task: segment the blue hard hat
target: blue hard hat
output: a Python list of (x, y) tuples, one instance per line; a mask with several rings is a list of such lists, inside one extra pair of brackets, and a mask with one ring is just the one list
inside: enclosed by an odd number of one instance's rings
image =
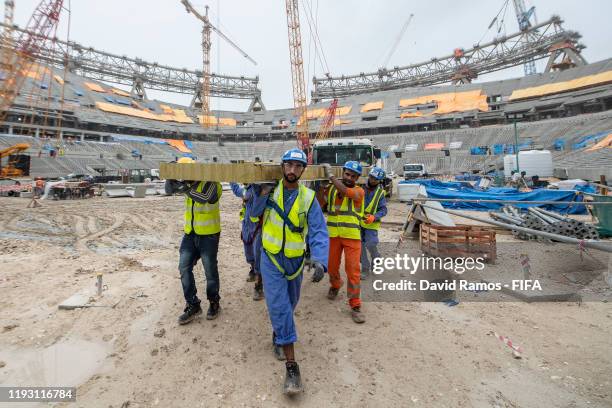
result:
[(303, 163), (305, 167), (306, 166), (308, 162), (306, 154), (301, 150), (297, 148), (293, 148), (285, 152), (282, 157), (281, 160), (282, 163), (289, 161), (297, 161)]
[(374, 167), (370, 170), (369, 175), (380, 181), (384, 179), (385, 177), (385, 173), (383, 169), (379, 167)]
[(362, 171), (362, 167), (360, 163), (356, 161), (348, 161), (344, 164), (343, 168), (354, 172), (360, 175), (361, 175)]

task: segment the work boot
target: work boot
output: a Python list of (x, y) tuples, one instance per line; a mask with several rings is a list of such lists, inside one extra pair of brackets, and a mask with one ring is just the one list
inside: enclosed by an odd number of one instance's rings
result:
[(330, 287), (328, 292), (327, 297), (330, 300), (335, 300), (339, 292), (339, 289), (337, 288)]
[(356, 308), (352, 308), (351, 314), (352, 320), (356, 323), (360, 324), (365, 322), (365, 315), (361, 312), (360, 307), (354, 307)]
[(283, 389), (283, 393), (287, 395), (294, 395), (299, 393), (303, 391), (303, 385), (302, 387), (301, 377), (298, 364), (294, 361), (287, 361), (286, 364), (286, 375)]
[(263, 284), (262, 282), (257, 282), (254, 286), (253, 299), (254, 301), (258, 301), (264, 299)]
[(200, 304), (187, 304), (182, 315), (178, 317), (178, 322), (180, 325), (184, 325), (194, 320), (197, 316), (202, 314), (202, 310)]
[(218, 301), (211, 301), (207, 312), (206, 319), (209, 320), (213, 320), (217, 318), (220, 312), (220, 305)]
[(256, 275), (252, 266), (248, 274), (247, 281), (248, 282), (254, 282), (256, 279)]

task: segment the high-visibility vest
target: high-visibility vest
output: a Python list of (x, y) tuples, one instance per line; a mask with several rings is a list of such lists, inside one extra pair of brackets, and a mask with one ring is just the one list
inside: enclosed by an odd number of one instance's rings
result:
[[(241, 222), (245, 219), (246, 208), (244, 204), (243, 205), (239, 213), (239, 218)], [(257, 217), (249, 216), (249, 220), (253, 223), (257, 223), (260, 221), (260, 217)]]
[[(307, 217), (315, 196), (314, 191), (300, 184), (299, 185), (299, 192), (287, 216), (293, 225), (301, 230), (299, 231), (292, 231), (275, 209), (267, 207), (264, 214), (262, 233), (262, 244), (265, 250), (270, 254), (275, 255), (281, 252), (288, 258), (296, 258), (304, 255), (306, 247), (306, 238), (308, 230)], [(283, 202), (285, 189), (281, 180), (275, 190), (272, 199), (282, 211), (285, 211)], [(274, 262), (274, 256), (270, 257)]]
[[(377, 212), (379, 203), (381, 198), (385, 196), (385, 191), (378, 185), (374, 192), (373, 198), (372, 199), (365, 209), (364, 214), (364, 218), (370, 214), (374, 214)], [(375, 221), (370, 224), (366, 224), (362, 218), (361, 223), (361, 227), (366, 229), (379, 230), (381, 224), (380, 220)], [(365, 196), (364, 201), (365, 203)]]
[[(185, 197), (184, 232), (187, 234), (194, 232), (198, 235), (210, 235), (215, 234), (221, 231), (221, 221), (219, 203), (222, 193), (222, 189), (220, 183), (216, 183), (218, 200), (215, 204), (203, 203), (198, 203), (187, 196)], [(199, 182), (196, 192), (201, 193), (206, 182)]]
[(327, 225), (330, 238), (337, 237), (352, 239), (361, 239), (360, 226), (360, 222), (364, 212), (364, 201), (363, 199), (360, 208), (355, 209), (353, 200), (345, 196), (340, 205), (336, 205), (337, 188), (333, 185), (329, 187), (328, 196), (328, 200), (327, 204), (328, 214)]

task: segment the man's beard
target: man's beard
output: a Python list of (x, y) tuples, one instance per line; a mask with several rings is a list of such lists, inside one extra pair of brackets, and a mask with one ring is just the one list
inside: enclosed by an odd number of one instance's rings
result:
[(379, 184), (375, 185), (372, 185), (369, 180), (368, 180), (367, 184), (368, 188), (373, 189), (377, 187), (378, 185)]
[(286, 182), (287, 181), (289, 183), (294, 183), (298, 181), (300, 177), (293, 174), (285, 174), (284, 172), (283, 176)]

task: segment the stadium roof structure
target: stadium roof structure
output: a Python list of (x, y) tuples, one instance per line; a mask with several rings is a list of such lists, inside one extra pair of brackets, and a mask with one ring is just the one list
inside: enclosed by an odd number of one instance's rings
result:
[[(497, 71), (524, 64), (527, 61), (549, 58), (546, 71), (583, 65), (587, 63), (579, 52), (585, 47), (576, 42), (582, 37), (577, 32), (565, 30), (562, 26), (563, 21), (556, 15), (549, 20), (514, 34), (495, 39), (485, 44), (476, 44), (470, 50), (456, 49), (453, 54), (439, 58), (433, 58), (429, 61), (391, 69), (381, 68), (376, 72), (336, 76), (327, 75), (320, 78), (313, 78), (314, 90), (312, 94), (313, 101), (342, 97), (379, 91), (448, 83), (469, 83), (480, 75)], [(562, 62), (556, 62), (561, 56)]]
[[(172, 67), (125, 56), (121, 56), (81, 45), (75, 42), (54, 39), (33, 56), (37, 62), (63, 69), (67, 67), (70, 72), (86, 78), (106, 82), (131, 86), (131, 93), (145, 99), (146, 94), (145, 88), (167, 92), (194, 95), (193, 102), (197, 99), (202, 86), (202, 71)], [(257, 105), (264, 107), (261, 98), (261, 91), (258, 87), (259, 77), (231, 76), (211, 73), (211, 96), (218, 97), (240, 99), (252, 99), (251, 109)], [(12, 30), (13, 35), (24, 32), (24, 29), (14, 26)], [(6, 24), (0, 23), (4, 28)]]

